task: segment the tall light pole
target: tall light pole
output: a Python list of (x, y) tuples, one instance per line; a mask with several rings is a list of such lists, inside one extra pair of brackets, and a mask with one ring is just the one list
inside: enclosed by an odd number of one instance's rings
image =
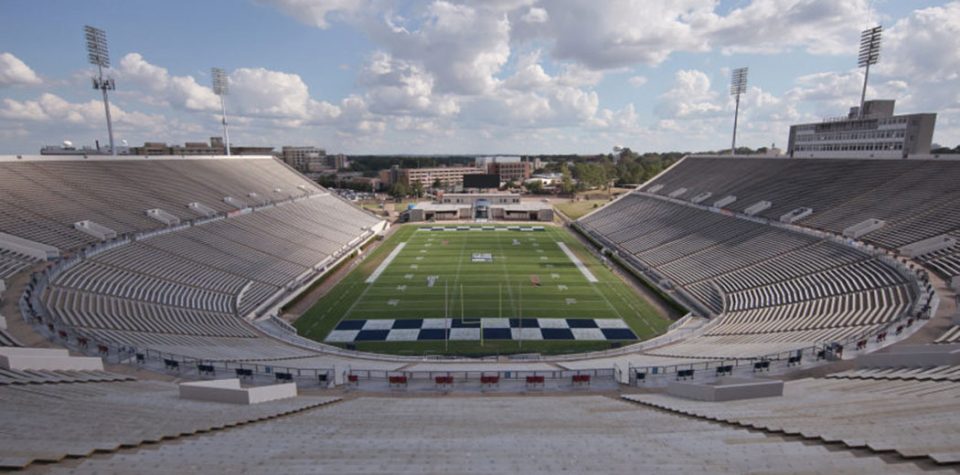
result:
[(735, 97), (735, 112), (731, 150), (731, 155), (735, 155), (739, 108), (740, 96), (746, 92), (748, 68), (744, 67), (735, 69), (731, 72), (730, 95)]
[(858, 117), (862, 119), (864, 115), (865, 96), (869, 77), (870, 66), (877, 63), (879, 57), (882, 32), (882, 26), (875, 27), (862, 31), (861, 36), (860, 47), (858, 59), (858, 67), (865, 68), (865, 73), (862, 90)]
[(215, 94), (219, 96), (221, 104), (222, 114), (222, 122), (224, 133), (224, 138), (226, 154), (227, 156), (231, 156), (230, 142), (228, 132), (228, 127), (227, 123), (224, 96), (228, 95), (229, 91), (229, 83), (228, 78), (223, 69), (214, 66), (211, 71), (213, 90)]
[(104, 78), (103, 69), (110, 66), (109, 56), (106, 35), (103, 30), (87, 25), (84, 28), (89, 63), (98, 66), (98, 75), (92, 79), (93, 88), (101, 90), (103, 98), (106, 116), (110, 147), (112, 156), (117, 156), (112, 128), (112, 123), (107, 90), (115, 90), (115, 81), (111, 78)]

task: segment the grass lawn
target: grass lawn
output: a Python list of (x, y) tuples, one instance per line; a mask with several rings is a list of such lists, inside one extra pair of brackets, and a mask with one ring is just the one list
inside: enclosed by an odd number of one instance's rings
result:
[(585, 200), (573, 202), (558, 203), (554, 206), (571, 219), (576, 220), (597, 208), (601, 207), (609, 201), (605, 199), (596, 199), (592, 200)]
[[(364, 258), (362, 263), (295, 323), (301, 335), (321, 341), (343, 319), (460, 318), (615, 318), (622, 319), (641, 340), (663, 333), (670, 322), (659, 315), (641, 296), (602, 265), (564, 228), (549, 226), (542, 232), (498, 231), (418, 231), (423, 225), (409, 224), (398, 229), (388, 241)], [(357, 342), (356, 349), (397, 354), (498, 354), (524, 352), (563, 353), (598, 350), (626, 342), (590, 341), (507, 341), (477, 342), (455, 341)], [(595, 283), (589, 282), (559, 246), (558, 242), (564, 242), (599, 280)], [(405, 245), (374, 283), (367, 284), (366, 280), (401, 242)], [(473, 262), (474, 254), (491, 254), (492, 262)], [(433, 286), (427, 285), (430, 276), (436, 277)]]

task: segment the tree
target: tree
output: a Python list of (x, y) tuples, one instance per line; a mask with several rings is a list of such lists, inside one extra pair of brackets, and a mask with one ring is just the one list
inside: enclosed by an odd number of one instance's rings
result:
[(565, 194), (569, 194), (575, 192), (575, 186), (573, 182), (572, 176), (570, 171), (566, 164), (563, 164), (561, 168), (562, 179), (561, 180), (561, 192)]
[(443, 188), (443, 182), (439, 179), (441, 178), (436, 178), (433, 182), (432, 187), (435, 191), (436, 190)]
[(602, 164), (586, 163), (579, 163), (575, 166), (574, 171), (575, 175), (579, 182), (587, 187), (596, 188), (607, 186), (607, 172), (605, 168)]
[(532, 194), (539, 194), (543, 192), (543, 186), (541, 180), (532, 180), (525, 183), (524, 185), (528, 191)]
[(424, 187), (422, 182), (418, 180), (414, 182), (412, 186), (410, 192), (418, 198), (422, 197), (424, 191)]
[(409, 187), (403, 183), (397, 182), (392, 185), (388, 191), (389, 195), (396, 199), (400, 199), (405, 197), (410, 194)]

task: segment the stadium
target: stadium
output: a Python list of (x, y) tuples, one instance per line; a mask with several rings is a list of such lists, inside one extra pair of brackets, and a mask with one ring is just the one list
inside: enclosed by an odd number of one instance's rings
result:
[[(579, 218), (526, 212), (527, 220), (466, 212), (442, 221), (389, 219), (344, 198), (272, 155), (229, 155), (194, 155), (0, 155), (0, 453), (0, 471), (55, 473), (957, 473), (960, 461), (960, 158), (905, 151), (903, 135), (897, 146), (797, 146), (798, 155), (690, 154)], [(847, 118), (791, 131), (791, 142), (825, 130), (908, 127), (892, 117), (892, 102), (872, 101)], [(102, 71), (94, 86), (108, 97)]]

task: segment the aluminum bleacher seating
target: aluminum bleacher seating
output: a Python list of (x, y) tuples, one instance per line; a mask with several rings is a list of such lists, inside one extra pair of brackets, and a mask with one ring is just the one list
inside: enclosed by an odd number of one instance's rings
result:
[(861, 251), (830, 240), (716, 213), (640, 193), (633, 193), (579, 221), (582, 229), (629, 257), (631, 261), (654, 271), (674, 287), (685, 291), (716, 315), (714, 324), (699, 336), (647, 353), (657, 355), (720, 358), (756, 356), (810, 346), (877, 330), (907, 313), (916, 297), (916, 291), (907, 278), (887, 264)]
[[(126, 451), (107, 457), (93, 457), (75, 461), (76, 466), (49, 466), (50, 473), (65, 473), (70, 470), (82, 473), (169, 473), (171, 466), (188, 466), (197, 473), (242, 473), (267, 471), (281, 473), (461, 473), (465, 472), (547, 474), (560, 472), (581, 473), (624, 473), (645, 472), (665, 474), (715, 473), (926, 473), (933, 468), (887, 463), (878, 457), (864, 457), (818, 445), (797, 443), (738, 428), (718, 425), (657, 411), (598, 396), (526, 397), (471, 398), (467, 409), (462, 399), (412, 398), (356, 398), (286, 418), (271, 420), (193, 438), (184, 443), (161, 443), (148, 450)], [(422, 450), (425, 443), (433, 449)]]
[[(37, 300), (60, 332), (117, 347), (135, 347), (208, 360), (267, 359), (309, 356), (313, 353), (266, 336), (243, 319), (298, 287), (371, 235), (378, 219), (338, 199), (274, 159), (241, 157), (232, 159), (190, 158), (147, 159), (134, 157), (109, 161), (73, 159), (0, 161), (0, 231), (83, 256), (55, 274)], [(96, 238), (73, 229), (73, 223), (87, 219), (116, 231), (123, 240), (105, 249), (93, 248)], [(0, 252), (0, 277), (21, 270), (33, 262), (11, 252)], [(147, 209), (160, 209), (181, 221), (174, 227), (146, 216)], [(220, 214), (212, 219), (189, 208), (195, 202)], [(234, 203), (242, 202), (255, 208), (237, 209)]]
[[(96, 451), (107, 452), (212, 431), (300, 411), (333, 402), (335, 398), (301, 397), (255, 405), (242, 406), (193, 401), (178, 398), (176, 386), (168, 383), (141, 381), (115, 382), (91, 382), (87, 384), (0, 384), (0, 415), (31, 415), (16, 418), (16, 430), (0, 432), (0, 469), (24, 468), (34, 462), (58, 462), (67, 457), (89, 456)], [(13, 424), (13, 419), (4, 419), (6, 424)]]
[(626, 399), (678, 413), (779, 434), (794, 435), (828, 443), (840, 443), (849, 448), (862, 448), (877, 452), (894, 452), (905, 458), (926, 458), (939, 463), (956, 463), (960, 458), (960, 440), (957, 436), (960, 423), (957, 398), (960, 394), (960, 383), (952, 375), (958, 368), (914, 370), (912, 378), (904, 371), (886, 370), (887, 377), (870, 377), (873, 373), (861, 370), (836, 374), (826, 378), (806, 379), (786, 382), (783, 397), (728, 401), (722, 404), (681, 399), (664, 395), (628, 395)]

